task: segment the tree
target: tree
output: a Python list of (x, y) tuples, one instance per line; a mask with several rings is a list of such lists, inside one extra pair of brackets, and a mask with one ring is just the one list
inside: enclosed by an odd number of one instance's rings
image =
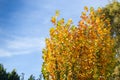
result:
[(52, 17), (51, 21), (54, 25), (55, 26), (50, 29), (50, 38), (46, 38), (46, 46), (43, 50), (43, 59), (44, 61), (42, 66), (42, 70), (43, 76), (45, 80), (102, 80), (100, 79), (104, 80), (109, 79), (113, 71), (114, 66), (115, 68), (116, 61), (114, 47), (114, 40), (110, 35), (110, 31), (111, 31), (109, 19), (107, 19), (105, 18), (105, 14), (99, 15), (97, 14), (101, 14), (102, 11), (101, 8), (98, 8), (98, 12), (96, 15), (93, 7), (90, 8), (90, 13), (87, 12), (89, 12), (87, 7), (84, 7), (85, 11), (83, 12), (82, 13), (80, 23), (79, 21), (78, 26), (73, 25), (72, 20), (73, 19), (69, 19), (67, 23), (65, 23), (63, 18), (59, 20), (57, 20), (59, 13), (60, 12), (56, 11), (56, 15)]
[(6, 72), (6, 70), (2, 64), (0, 64), (0, 80), (20, 80), (20, 77), (15, 70), (15, 69), (11, 72)]
[(10, 73), (8, 73), (8, 80), (20, 80), (20, 77), (17, 73), (15, 69), (12, 69), (14, 70)]
[(6, 70), (6, 68), (5, 70), (2, 64), (0, 64), (0, 80), (7, 80), (7, 75), (8, 77)]
[(31, 74), (28, 80), (35, 80), (35, 77), (32, 75)]
[(112, 76), (114, 80), (120, 80), (120, 65), (119, 65), (115, 67), (113, 74), (113, 76)]
[(112, 2), (104, 7), (102, 11), (102, 13), (104, 13), (106, 18), (109, 18), (110, 19), (111, 29), (111, 36), (115, 38), (116, 38), (116, 46), (117, 50), (116, 48), (118, 55), (120, 55), (120, 2), (119, 2), (116, 0), (112, 0)]
[(120, 79), (119, 75), (120, 75), (119, 71), (120, 73), (120, 64), (119, 66), (120, 60), (120, 2), (119, 2), (116, 0), (112, 0), (112, 2), (107, 5), (103, 8), (102, 9), (102, 13), (104, 13), (106, 18), (109, 18), (110, 19), (111, 29), (111, 36), (116, 39), (116, 48), (115, 46), (116, 51), (117, 55), (116, 53), (116, 58), (118, 59), (118, 63), (115, 68), (114, 70), (113, 77), (114, 80), (119, 80)]

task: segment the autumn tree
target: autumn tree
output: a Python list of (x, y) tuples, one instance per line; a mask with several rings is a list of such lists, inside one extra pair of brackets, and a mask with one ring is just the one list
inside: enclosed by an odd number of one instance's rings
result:
[(50, 37), (48, 38), (46, 38), (46, 46), (43, 50), (43, 59), (44, 61), (42, 66), (42, 70), (43, 76), (45, 80), (104, 80), (109, 79), (113, 71), (116, 61), (114, 49), (114, 40), (110, 35), (110, 29), (111, 31), (109, 19), (107, 19), (105, 18), (105, 14), (99, 15), (97, 15), (102, 13), (101, 12), (101, 8), (98, 8), (98, 14), (96, 15), (95, 12), (94, 8), (91, 7), (89, 12), (87, 7), (84, 7), (85, 11), (83, 13), (82, 11), (81, 19), (78, 24), (78, 26), (73, 25), (72, 19), (69, 19), (66, 23), (64, 19), (65, 18), (58, 20), (59, 13), (60, 12), (56, 11), (56, 15), (52, 17), (51, 21), (54, 25), (55, 26), (50, 29)]
[(120, 56), (120, 2), (119, 2), (116, 0), (112, 0), (109, 4), (102, 8), (102, 13), (106, 14), (105, 15), (105, 18), (109, 18), (110, 19), (111, 29), (111, 36), (115, 38), (116, 40), (116, 49), (119, 56)]
[(104, 13), (105, 14), (105, 18), (109, 18), (110, 20), (111, 28), (111, 32), (110, 30), (111, 34), (111, 38), (112, 36), (115, 40), (115, 44), (116, 42), (115, 47), (117, 55), (116, 53), (116, 56), (117, 60), (118, 58), (118, 63), (115, 68), (113, 74), (113, 79), (115, 80), (119, 80), (120, 78), (119, 74), (120, 76), (120, 63), (119, 65), (120, 61), (120, 2), (119, 2), (116, 0), (112, 0), (109, 4), (102, 8), (102, 15)]

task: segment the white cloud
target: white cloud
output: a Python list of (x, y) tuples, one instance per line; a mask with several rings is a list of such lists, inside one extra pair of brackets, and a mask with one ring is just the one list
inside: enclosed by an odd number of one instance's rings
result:
[(6, 57), (10, 56), (10, 53), (9, 52), (4, 50), (5, 49), (0, 49), (0, 57), (3, 57), (8, 56)]
[(44, 42), (44, 38), (30, 37), (14, 37), (14, 39), (12, 40), (6, 40), (6, 44), (4, 48), (0, 49), (0, 57), (7, 57), (16, 55), (29, 54), (37, 52), (39, 52), (43, 49), (41, 48), (44, 48), (45, 44)]
[[(25, 54), (36, 53), (36, 52), (41, 53), (42, 48), (45, 46), (44, 39), (45, 38), (35, 37), (30, 37), (33, 36), (44, 36), (44, 34), (40, 34), (43, 32), (41, 31), (45, 31), (43, 27), (42, 29), (41, 26), (46, 26), (41, 24), (44, 24), (42, 23), (46, 24), (45, 21), (46, 23), (46, 19), (47, 17), (47, 21), (48, 19), (47, 15), (46, 17), (42, 17), (44, 16), (44, 12), (42, 11), (41, 10), (40, 0), (38, 0), (34, 2), (34, 0), (30, 1), (29, 0), (25, 1), (26, 0), (20, 0), (22, 1), (24, 5), (21, 9), (14, 11), (8, 14), (10, 15), (9, 20), (8, 22), (14, 25), (8, 25), (9, 28), (9, 26), (11, 27), (10, 30), (6, 31), (3, 29), (2, 31), (0, 28), (0, 34), (3, 34), (1, 35), (6, 36), (6, 38), (4, 37), (0, 37), (0, 40), (4, 41), (3, 42), (2, 46), (1, 44), (0, 47), (0, 57), (12, 56), (17, 55), (21, 55)], [(28, 37), (23, 37), (17, 36), (19, 37), (13, 36), (12, 35), (23, 35)], [(10, 37), (12, 36), (12, 38)], [(2, 43), (1, 41), (0, 43)], [(8, 40), (5, 40), (6, 39)]]

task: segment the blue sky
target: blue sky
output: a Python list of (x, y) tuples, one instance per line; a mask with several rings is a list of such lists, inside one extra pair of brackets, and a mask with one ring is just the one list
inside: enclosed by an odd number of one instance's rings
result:
[(10, 71), (15, 68), (19, 74), (24, 73), (25, 73), (25, 79), (27, 80), (28, 77), (32, 74), (36, 76), (37, 78), (40, 73), (41, 73), (42, 59), (42, 50), (45, 46), (44, 39), (47, 37), (49, 37), (49, 28), (53, 26), (50, 21), (52, 15), (53, 16), (55, 12), (55, 10), (60, 10), (61, 14), (60, 16), (61, 18), (64, 17), (66, 21), (67, 20), (70, 18), (72, 18), (74, 23), (77, 24), (77, 23), (80, 19), (80, 15), (83, 10), (84, 5), (89, 7), (92, 6), (95, 8), (100, 7), (104, 7), (108, 2), (108, 0), (0, 0), (0, 63), (2, 63), (7, 70), (8, 71)]

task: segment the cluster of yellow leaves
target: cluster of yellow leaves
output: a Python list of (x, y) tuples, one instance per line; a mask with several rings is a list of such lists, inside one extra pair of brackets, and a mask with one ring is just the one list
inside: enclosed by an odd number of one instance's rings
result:
[[(46, 41), (46, 46), (44, 50), (43, 48), (43, 57), (44, 61), (42, 69), (42, 72), (44, 76), (45, 80), (74, 80), (72, 79), (79, 80), (106, 80), (111, 74), (111, 70), (110, 69), (114, 67), (114, 61), (115, 54), (113, 51), (114, 41), (110, 36), (110, 24), (108, 19), (104, 19), (104, 14), (101, 16), (95, 14), (94, 8), (90, 8), (90, 12), (88, 15), (88, 10), (89, 10), (86, 6), (84, 9), (86, 11), (82, 12), (81, 19), (77, 27), (73, 25), (72, 24), (72, 19), (70, 19), (65, 23), (64, 19), (58, 20), (57, 22), (57, 18), (59, 14), (58, 10), (56, 13), (56, 16), (52, 17), (51, 21), (54, 25), (56, 27), (51, 28), (50, 31), (50, 38), (47, 38)], [(98, 7), (98, 13), (102, 12), (101, 11), (100, 7), (99, 9)]]

